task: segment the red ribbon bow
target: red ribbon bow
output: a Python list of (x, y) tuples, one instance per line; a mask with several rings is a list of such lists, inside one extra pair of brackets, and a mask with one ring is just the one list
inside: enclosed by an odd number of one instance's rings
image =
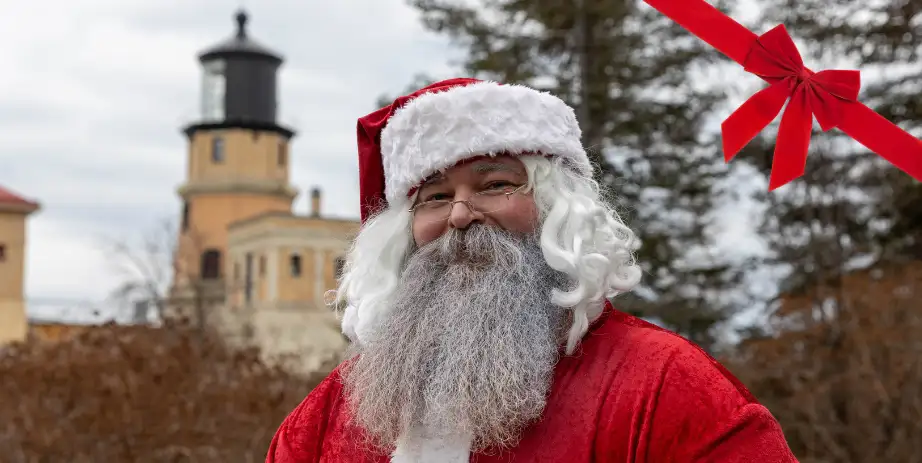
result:
[(838, 106), (842, 101), (856, 102), (860, 88), (860, 75), (858, 71), (845, 71), (833, 70), (816, 73), (806, 68), (794, 43), (782, 24), (758, 38), (744, 64), (744, 69), (767, 80), (771, 85), (752, 96), (723, 122), (721, 128), (725, 158), (728, 162), (746, 145), (777, 117), (790, 96), (790, 103), (783, 114), (776, 144), (769, 184), (770, 191), (803, 175), (809, 147), (814, 114), (824, 132), (839, 125), (841, 110)]
[(650, 5), (770, 84), (749, 99), (722, 123), (723, 146), (726, 160), (730, 160), (775, 118), (790, 97), (790, 101), (782, 117), (774, 155), (769, 187), (771, 191), (803, 175), (811, 136), (813, 115), (824, 132), (836, 127), (917, 180), (922, 181), (922, 142), (857, 101), (860, 85), (860, 72), (832, 70), (815, 73), (805, 67), (801, 57), (784, 26), (779, 26), (759, 37), (703, 0), (644, 0)]

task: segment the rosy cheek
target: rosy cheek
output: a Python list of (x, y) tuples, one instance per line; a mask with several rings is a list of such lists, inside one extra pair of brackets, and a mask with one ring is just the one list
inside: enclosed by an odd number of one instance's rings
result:
[(538, 226), (538, 213), (537, 206), (532, 198), (527, 199), (527, 205), (525, 208), (524, 212), (527, 217), (527, 219), (532, 226)]
[(535, 230), (538, 225), (538, 218), (537, 209), (534, 201), (529, 198), (523, 198), (514, 205), (502, 219), (498, 221), (500, 225), (512, 231), (521, 232), (529, 232)]
[(438, 238), (441, 234), (438, 225), (428, 224), (421, 224), (413, 223), (412, 230), (414, 240), (417, 246), (422, 246)]
[(533, 231), (537, 229), (539, 225), (538, 220), (536, 209), (532, 208), (533, 209), (527, 211), (523, 211), (521, 218), (522, 223), (524, 232), (528, 232)]

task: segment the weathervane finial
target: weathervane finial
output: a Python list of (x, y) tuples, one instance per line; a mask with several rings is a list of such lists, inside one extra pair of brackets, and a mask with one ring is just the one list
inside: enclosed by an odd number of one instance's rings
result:
[(246, 38), (246, 23), (248, 19), (248, 16), (245, 10), (241, 7), (238, 11), (236, 15), (237, 29), (237, 38)]

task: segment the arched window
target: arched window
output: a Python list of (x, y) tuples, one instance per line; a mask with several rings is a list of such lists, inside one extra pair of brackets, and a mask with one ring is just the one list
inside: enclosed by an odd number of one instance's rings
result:
[(302, 267), (301, 256), (297, 254), (292, 254), (290, 258), (290, 273), (293, 278), (299, 278), (302, 272)]
[(215, 279), (220, 278), (221, 270), (221, 252), (216, 249), (208, 249), (202, 254), (201, 263), (201, 279)]

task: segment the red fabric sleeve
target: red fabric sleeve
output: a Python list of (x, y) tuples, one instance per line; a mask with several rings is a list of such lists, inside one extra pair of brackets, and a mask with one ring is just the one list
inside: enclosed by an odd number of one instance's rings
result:
[(341, 384), (339, 377), (338, 370), (335, 370), (308, 395), (286, 418), (282, 423), (271, 441), (265, 463), (319, 463), (321, 459), (324, 440), (329, 423), (331, 414), (341, 392)]
[(758, 403), (738, 380), (720, 364), (697, 347), (690, 343), (674, 351), (666, 363), (652, 414), (648, 462), (701, 463), (797, 463), (787, 443), (781, 428), (768, 409)]

